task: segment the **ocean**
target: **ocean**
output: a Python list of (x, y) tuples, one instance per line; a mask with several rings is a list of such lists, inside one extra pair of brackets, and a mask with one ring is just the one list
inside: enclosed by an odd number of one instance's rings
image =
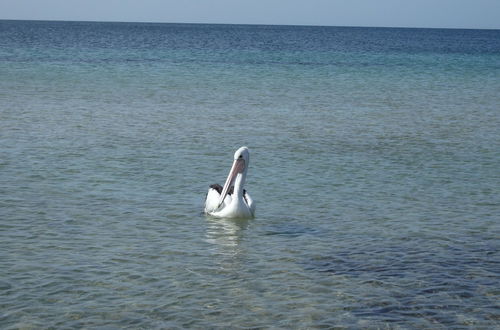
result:
[[(173, 328), (283, 328), (471, 328), (500, 329), (500, 30), (122, 23), (19, 21), (0, 20), (0, 329), (80, 328), (127, 329)], [(236, 149), (245, 144), (251, 151), (246, 187), (258, 206), (254, 220), (212, 219), (203, 214), (203, 200), (210, 184), (225, 182)]]

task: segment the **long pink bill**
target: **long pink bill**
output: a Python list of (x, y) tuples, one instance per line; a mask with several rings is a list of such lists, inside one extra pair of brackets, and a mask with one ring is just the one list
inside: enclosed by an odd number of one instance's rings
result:
[(242, 158), (234, 160), (234, 161), (228, 176), (224, 185), (219, 200), (217, 208), (219, 208), (222, 204), (229, 190), (229, 189), (233, 184), (236, 177), (238, 173), (242, 173), (245, 167), (245, 162)]

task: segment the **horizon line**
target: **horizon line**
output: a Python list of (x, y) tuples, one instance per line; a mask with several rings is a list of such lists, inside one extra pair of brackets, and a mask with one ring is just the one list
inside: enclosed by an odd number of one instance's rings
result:
[(329, 27), (352, 28), (383, 28), (406, 29), (440, 29), (463, 30), (500, 30), (500, 28), (478, 28), (456, 27), (431, 27), (409, 26), (387, 26), (353, 25), (334, 25), (312, 24), (287, 24), (265, 23), (225, 23), (217, 22), (219, 23), (199, 22), (171, 22), (149, 21), (133, 21), (111, 20), (83, 20), (61, 19), (24, 19), (0, 18), (0, 21), (21, 21), (44, 22), (64, 22), (87, 23), (125, 23), (148, 24), (175, 24), (198, 25), (235, 25), (258, 26), (286, 26), (309, 27)]

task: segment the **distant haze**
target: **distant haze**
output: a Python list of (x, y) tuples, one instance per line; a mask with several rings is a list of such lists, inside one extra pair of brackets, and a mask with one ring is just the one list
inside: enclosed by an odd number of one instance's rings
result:
[(57, 20), (152, 22), (219, 23), (254, 24), (358, 26), (415, 27), (458, 28), (479, 28), (500, 29), (500, 0), (334, 0), (177, 0), (0, 0), (0, 19)]

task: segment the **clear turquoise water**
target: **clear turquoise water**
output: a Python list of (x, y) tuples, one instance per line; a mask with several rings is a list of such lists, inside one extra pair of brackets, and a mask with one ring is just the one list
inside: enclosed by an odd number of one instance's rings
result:
[[(500, 328), (500, 218), (500, 31), (361, 28), (0, 21), (0, 328), (320, 328)], [(208, 219), (201, 212), (207, 185), (225, 180), (234, 151), (243, 144), (252, 149), (247, 188), (257, 203), (257, 218), (246, 221)]]

